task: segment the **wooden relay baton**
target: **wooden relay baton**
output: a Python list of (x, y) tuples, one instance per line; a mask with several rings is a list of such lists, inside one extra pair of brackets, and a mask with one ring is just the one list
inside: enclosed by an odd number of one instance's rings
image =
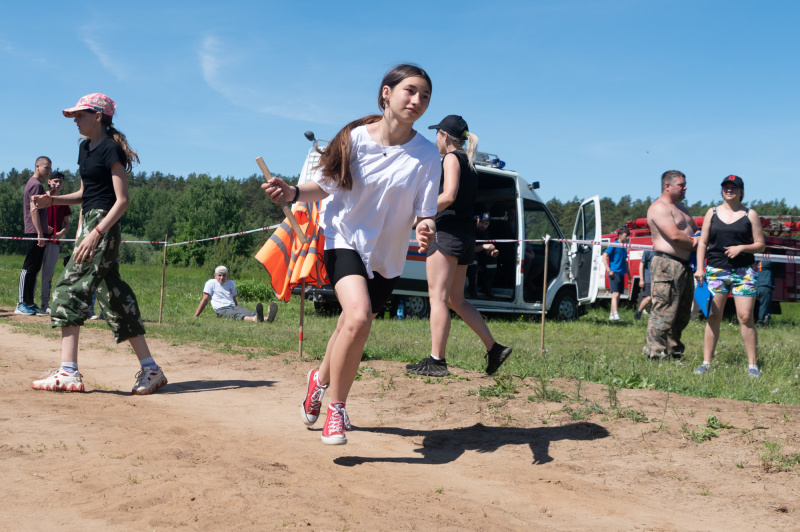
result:
[[(281, 196), (279, 200), (279, 204), (292, 227), (299, 241), (303, 244), (307, 244), (307, 239), (283, 196)], [(272, 176), (262, 157), (257, 157), (256, 161), (262, 172), (265, 178), (265, 182), (269, 182), (272, 178)]]

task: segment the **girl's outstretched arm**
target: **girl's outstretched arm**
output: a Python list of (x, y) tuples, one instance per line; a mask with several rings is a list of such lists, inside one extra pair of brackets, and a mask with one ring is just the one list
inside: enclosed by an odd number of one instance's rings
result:
[(320, 201), (326, 198), (329, 194), (321, 189), (314, 181), (308, 181), (298, 186), (289, 185), (281, 178), (274, 177), (269, 181), (260, 186), (274, 203), (278, 203), (282, 196), (288, 202), (294, 202), (298, 201), (298, 195), (301, 196), (301, 200), (305, 202), (313, 202)]

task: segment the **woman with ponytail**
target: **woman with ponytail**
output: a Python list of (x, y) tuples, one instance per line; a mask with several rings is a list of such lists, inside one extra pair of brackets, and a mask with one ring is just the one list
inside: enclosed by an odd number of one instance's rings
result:
[(321, 367), (308, 372), (306, 397), (302, 405), (302, 420), (308, 426), (313, 425), (319, 416), (322, 398), (329, 387), (331, 395), (321, 439), (326, 444), (347, 444), (345, 431), (350, 429), (345, 403), (356, 375), (373, 318), (383, 307), (402, 272), (408, 247), (408, 231), (416, 224), (416, 237), (424, 254), (435, 230), (436, 190), (440, 176), (440, 165), (436, 148), (413, 128), (414, 124), (426, 111), (431, 97), (432, 83), (427, 73), (415, 65), (398, 65), (385, 75), (379, 88), (378, 105), (384, 114), (364, 117), (345, 126), (325, 148), (313, 179), (298, 186), (290, 186), (278, 177), (261, 186), (274, 202), (283, 197), (290, 201), (312, 202), (325, 200), (320, 221), (325, 237), (325, 265), (342, 311), (327, 348)]
[(153, 359), (144, 336), (145, 331), (134, 292), (120, 277), (118, 264), (121, 230), (119, 221), (128, 206), (127, 172), (139, 161), (138, 155), (130, 147), (124, 134), (117, 130), (112, 122), (116, 106), (113, 100), (104, 94), (94, 93), (81, 98), (75, 107), (63, 110), (63, 116), (74, 119), (83, 140), (80, 145), (78, 161), (81, 184), (78, 192), (59, 196), (42, 195), (33, 197), (38, 209), (54, 205), (83, 205), (76, 247), (53, 291), (50, 307), (52, 326), (62, 329), (62, 366), (52, 371), (45, 377), (32, 383), (34, 389), (54, 391), (84, 391), (81, 374), (78, 370), (78, 343), (80, 328), (89, 317), (94, 292), (117, 343), (128, 340), (141, 364), (132, 393), (138, 395), (150, 394), (167, 383), (165, 376)]
[(487, 349), (487, 374), (493, 375), (511, 353), (513, 349), (496, 343), (480, 313), (463, 297), (467, 268), (473, 261), (475, 249), (476, 229), (473, 210), (476, 196), (478, 175), (474, 168), (474, 159), (478, 141), (477, 136), (469, 132), (467, 122), (459, 115), (448, 115), (439, 124), (428, 127), (436, 130), (437, 147), (442, 155), (442, 176), (437, 204), (436, 229), (434, 240), (428, 249), (426, 264), (431, 309), (430, 320), (432, 342), (431, 353), (418, 363), (405, 366), (408, 372), (420, 375), (436, 377), (443, 377), (449, 374), (446, 361), (446, 345), (451, 323), (449, 309), (453, 309), (479, 337)]

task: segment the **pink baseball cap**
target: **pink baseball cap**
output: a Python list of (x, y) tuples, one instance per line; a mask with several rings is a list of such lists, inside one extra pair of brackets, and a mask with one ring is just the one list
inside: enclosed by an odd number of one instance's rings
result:
[(107, 96), (101, 93), (94, 93), (81, 97), (75, 107), (62, 110), (63, 116), (70, 118), (74, 117), (78, 111), (85, 110), (90, 110), (102, 112), (104, 114), (113, 117), (115, 110), (115, 102)]

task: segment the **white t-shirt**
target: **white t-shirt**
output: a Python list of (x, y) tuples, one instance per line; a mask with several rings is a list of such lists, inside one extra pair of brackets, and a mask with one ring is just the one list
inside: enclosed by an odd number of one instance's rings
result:
[(438, 149), (418, 132), (408, 143), (398, 146), (381, 146), (372, 139), (364, 125), (351, 130), (351, 153), (350, 162), (353, 184), (350, 191), (340, 190), (337, 185), (323, 181), (321, 171), (317, 170), (313, 179), (329, 195), (322, 204), (320, 221), (325, 237), (325, 249), (352, 249), (360, 254), (370, 279), (375, 271), (387, 278), (398, 277), (402, 272), (409, 244), (409, 232), (416, 216), (431, 217), (436, 214), (439, 183), (441, 176), (441, 164)]
[(205, 284), (203, 292), (209, 295), (212, 308), (216, 311), (223, 308), (235, 306), (236, 304), (233, 298), (237, 295), (236, 287), (234, 281), (227, 279), (225, 283), (221, 284), (215, 279), (210, 279)]

